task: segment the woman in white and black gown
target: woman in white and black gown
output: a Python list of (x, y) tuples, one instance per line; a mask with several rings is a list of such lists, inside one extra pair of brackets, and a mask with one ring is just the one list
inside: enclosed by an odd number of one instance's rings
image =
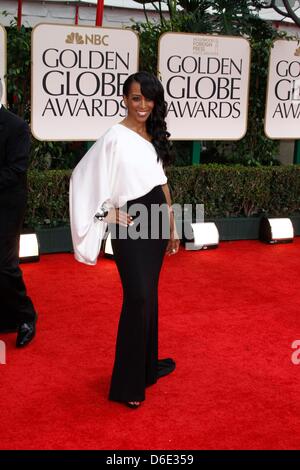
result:
[[(174, 222), (174, 215), (171, 209), (171, 199), (164, 168), (171, 160), (169, 143), (165, 120), (166, 114), (166, 104), (162, 85), (156, 77), (146, 72), (139, 72), (128, 77), (123, 88), (124, 102), (128, 110), (127, 117), (120, 123), (114, 126), (101, 137), (76, 167), (72, 175), (70, 191), (71, 225), (75, 255), (78, 260), (90, 264), (95, 264), (100, 247), (100, 242), (107, 230), (111, 231), (112, 246), (123, 289), (123, 303), (118, 329), (115, 358), (109, 394), (110, 400), (121, 402), (132, 408), (137, 408), (145, 398), (145, 388), (155, 383), (159, 377), (166, 375), (175, 369), (175, 363), (172, 358), (158, 360), (158, 285), (160, 271), (165, 253), (174, 254), (179, 250), (179, 243)], [(161, 214), (158, 219), (150, 216), (152, 207), (160, 208)], [(146, 210), (147, 218), (140, 218), (137, 203)], [(153, 228), (156, 236), (150, 236)]]

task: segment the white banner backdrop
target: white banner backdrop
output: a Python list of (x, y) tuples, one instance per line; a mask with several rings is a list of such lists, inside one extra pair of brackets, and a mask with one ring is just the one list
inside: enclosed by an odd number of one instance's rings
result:
[(0, 77), (2, 84), (3, 90), (3, 94), (2, 98), (1, 103), (6, 104), (6, 81), (4, 77), (5, 77), (6, 73), (6, 59), (7, 55), (6, 50), (7, 50), (6, 37), (6, 31), (0, 24)]
[(134, 31), (108, 28), (41, 24), (33, 29), (32, 38), (32, 130), (35, 137), (40, 140), (95, 140), (114, 124), (120, 121), (125, 115), (125, 110), (122, 95), (123, 84), (128, 76), (138, 70), (138, 57), (139, 47), (138, 38)]
[(265, 116), (265, 132), (268, 137), (272, 139), (300, 139), (300, 126), (299, 122), (300, 112), (300, 43), (296, 41), (276, 40), (270, 54), (268, 83), (266, 109)]
[(165, 96), (168, 103), (168, 129), (171, 134), (171, 139), (204, 140), (236, 140), (240, 139), (245, 135), (247, 127), (247, 118), (250, 68), (250, 49), (249, 42), (243, 38), (182, 33), (165, 33), (160, 37), (158, 68), (165, 90)]

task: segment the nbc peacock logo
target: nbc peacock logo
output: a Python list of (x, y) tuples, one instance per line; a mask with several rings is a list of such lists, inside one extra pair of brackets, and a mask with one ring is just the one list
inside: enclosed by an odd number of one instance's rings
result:
[(295, 51), (294, 55), (296, 56), (300, 56), (300, 47), (298, 47)]
[(77, 33), (71, 32), (73, 33), (68, 34), (65, 41), (68, 44), (84, 44), (83, 36), (80, 34), (76, 32)]
[(67, 44), (82, 45), (86, 45), (90, 44), (95, 45), (108, 46), (109, 44), (109, 37), (108, 35), (104, 35), (102, 36), (98, 34), (85, 34), (83, 35), (77, 32), (71, 32), (66, 36), (65, 43)]

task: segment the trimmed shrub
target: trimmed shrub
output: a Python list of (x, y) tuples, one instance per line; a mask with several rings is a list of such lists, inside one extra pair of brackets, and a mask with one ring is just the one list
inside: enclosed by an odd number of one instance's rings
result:
[[(239, 165), (232, 166), (215, 164), (180, 167), (170, 167), (166, 170), (173, 203), (184, 204), (205, 204), (205, 218), (226, 217), (242, 217), (257, 216), (263, 214), (270, 216), (286, 216), (300, 212), (300, 166), (268, 167), (246, 167)], [(29, 192), (28, 208), (25, 223), (31, 227), (64, 225), (69, 223), (69, 180), (72, 170), (51, 170), (49, 171), (31, 171), (28, 176)]]

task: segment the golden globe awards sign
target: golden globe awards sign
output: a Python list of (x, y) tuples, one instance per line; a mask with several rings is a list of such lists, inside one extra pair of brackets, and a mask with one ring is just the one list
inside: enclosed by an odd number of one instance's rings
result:
[(3, 91), (3, 95), (1, 101), (4, 105), (6, 102), (6, 85), (5, 81), (6, 69), (6, 32), (4, 28), (0, 25), (0, 78), (2, 83)]
[(268, 86), (265, 119), (265, 132), (268, 137), (272, 139), (300, 139), (300, 47), (300, 43), (296, 41), (276, 40), (270, 54), (269, 69)]
[(62, 25), (41, 24), (34, 28), (32, 35), (32, 131), (35, 137), (40, 140), (95, 140), (100, 136), (110, 127), (125, 116), (125, 109), (122, 97), (122, 90), (124, 82), (129, 75), (137, 71), (138, 65), (138, 37), (133, 31), (106, 28), (84, 27), (78, 27)]
[(196, 139), (211, 140), (223, 139), (238, 140), (246, 134), (247, 122), (250, 59), (250, 47), (248, 41), (243, 38), (179, 33), (166, 33), (160, 37), (159, 48), (159, 73), (164, 86), (168, 105), (168, 115), (167, 120), (172, 139)]

